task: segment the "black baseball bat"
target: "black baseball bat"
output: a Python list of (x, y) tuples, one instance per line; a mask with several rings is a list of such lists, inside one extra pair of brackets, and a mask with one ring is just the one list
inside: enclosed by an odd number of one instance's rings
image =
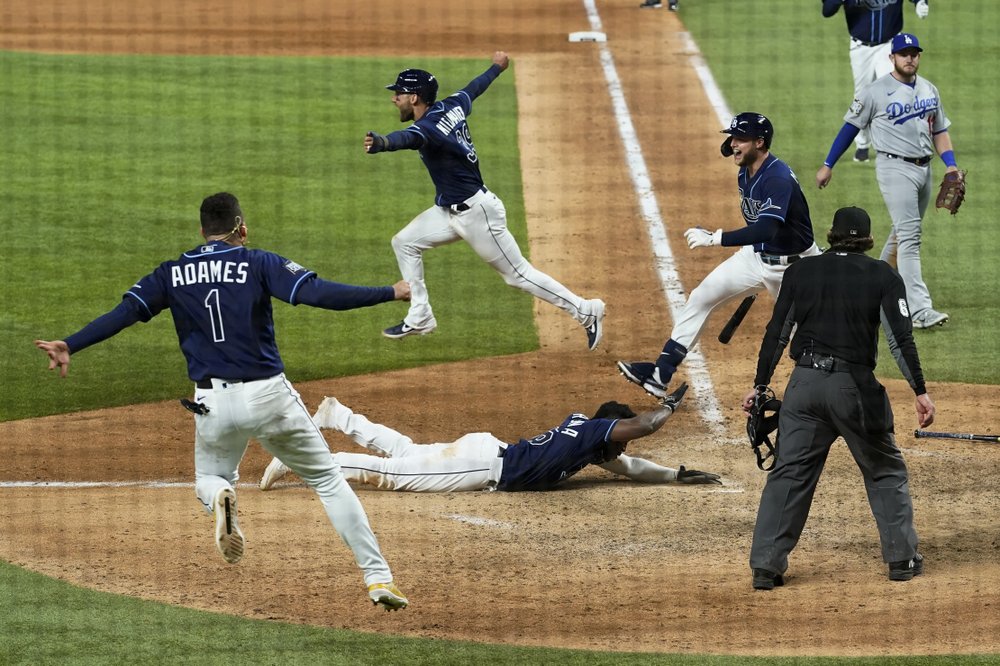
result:
[(917, 438), (933, 438), (956, 439), (978, 441), (983, 441), (995, 443), (1000, 443), (1000, 436), (996, 435), (976, 434), (970, 434), (946, 432), (936, 432), (920, 430), (915, 430), (913, 435)]
[(718, 337), (719, 342), (723, 344), (728, 344), (736, 330), (742, 322), (758, 295), (754, 294), (744, 298), (721, 331)]

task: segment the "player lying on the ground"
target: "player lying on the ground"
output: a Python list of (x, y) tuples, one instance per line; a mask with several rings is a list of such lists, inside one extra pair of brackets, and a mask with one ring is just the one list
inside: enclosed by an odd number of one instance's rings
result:
[[(592, 418), (577, 413), (569, 416), (557, 427), (530, 439), (508, 444), (487, 433), (470, 433), (451, 443), (416, 444), (408, 437), (386, 426), (374, 423), (330, 397), (324, 399), (313, 418), (318, 426), (343, 432), (363, 447), (379, 454), (333, 453), (332, 457), (339, 465), (346, 479), (388, 490), (420, 492), (447, 492), (482, 490), (518, 491), (550, 489), (592, 463), (614, 473), (645, 483), (721, 484), (719, 475), (693, 470), (668, 468), (644, 459), (623, 455), (628, 442), (658, 431), (681, 402), (688, 385), (684, 384), (664, 399), (658, 409), (637, 415), (626, 405), (615, 402), (605, 402)], [(260, 483), (261, 490), (267, 490), (290, 469), (275, 457), (266, 469)]]

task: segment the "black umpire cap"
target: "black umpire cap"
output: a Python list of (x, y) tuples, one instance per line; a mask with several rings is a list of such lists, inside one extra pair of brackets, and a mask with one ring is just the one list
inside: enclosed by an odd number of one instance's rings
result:
[(834, 216), (832, 226), (832, 232), (839, 235), (861, 238), (865, 238), (871, 235), (871, 222), (869, 214), (863, 209), (856, 207), (845, 207), (837, 210)]
[(753, 112), (743, 112), (734, 117), (729, 127), (720, 131), (731, 136), (722, 143), (720, 149), (723, 157), (729, 157), (734, 154), (730, 144), (730, 137), (735, 136), (754, 139), (759, 138), (764, 139), (764, 148), (769, 150), (774, 134), (772, 122), (764, 115)]
[(385, 87), (396, 92), (418, 94), (425, 103), (429, 105), (435, 102), (438, 90), (438, 81), (433, 75), (426, 71), (418, 69), (408, 69), (399, 73), (395, 83)]

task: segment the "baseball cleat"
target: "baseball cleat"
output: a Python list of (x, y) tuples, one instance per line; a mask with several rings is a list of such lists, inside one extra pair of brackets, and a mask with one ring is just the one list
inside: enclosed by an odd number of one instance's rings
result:
[(869, 159), (869, 148), (860, 148), (855, 151), (853, 159), (854, 162), (867, 162)]
[(677, 11), (678, 7), (678, 0), (670, 0), (668, 6), (669, 11)]
[(259, 486), (261, 491), (266, 491), (272, 488), (277, 481), (290, 471), (289, 467), (282, 463), (279, 459), (275, 457), (266, 468), (260, 481)]
[(949, 320), (949, 314), (936, 311), (930, 308), (926, 308), (912, 317), (912, 322), (913, 328), (920, 329), (927, 329), (936, 326), (941, 326)]
[(396, 325), (383, 330), (383, 336), (392, 339), (400, 339), (412, 335), (427, 335), (435, 330), (437, 324), (432, 324), (428, 326), (419, 328), (410, 326), (403, 321)]
[(649, 394), (661, 400), (667, 396), (666, 388), (659, 380), (659, 374), (658, 369), (654, 363), (644, 362), (638, 362), (628, 363), (619, 361), (617, 364), (619, 371), (628, 381), (638, 385)]
[(640, 8), (662, 8), (662, 0), (646, 0), (640, 4)]
[(603, 320), (605, 316), (606, 306), (602, 300), (598, 299), (594, 299), (586, 302), (591, 306), (591, 323), (585, 326), (588, 339), (588, 346), (591, 351), (595, 349), (601, 341), (603, 334)]
[(917, 576), (923, 574), (923, 556), (917, 552), (912, 559), (903, 561), (889, 563), (889, 579), (895, 581), (908, 581)]
[(227, 562), (234, 564), (240, 561), (244, 553), (245, 538), (238, 525), (236, 497), (234, 489), (230, 487), (224, 487), (217, 492), (213, 504), (216, 525), (215, 536), (217, 548)]
[(388, 611), (403, 609), (408, 606), (408, 600), (396, 586), (392, 581), (385, 583), (377, 583), (368, 586), (368, 590), (369, 596), (374, 605), (381, 605)]
[(753, 575), (752, 584), (753, 588), (759, 590), (771, 590), (784, 584), (783, 576), (764, 569), (754, 568), (752, 571)]

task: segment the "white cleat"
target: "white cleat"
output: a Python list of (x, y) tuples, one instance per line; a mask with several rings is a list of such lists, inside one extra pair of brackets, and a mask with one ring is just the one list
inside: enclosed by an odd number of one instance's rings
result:
[(243, 534), (238, 525), (236, 497), (234, 489), (230, 487), (226, 487), (219, 490), (213, 502), (213, 509), (216, 524), (215, 537), (217, 547), (225, 560), (232, 564), (239, 562), (244, 553), (245, 540)]
[(590, 305), (592, 313), (590, 322), (585, 328), (588, 339), (588, 347), (592, 352), (599, 344), (603, 336), (603, 321), (605, 317), (606, 307), (605, 303), (599, 299), (594, 299), (586, 302)]
[(290, 471), (290, 468), (282, 463), (278, 458), (273, 458), (265, 470), (259, 484), (260, 490), (266, 491), (272, 488), (275, 483)]

